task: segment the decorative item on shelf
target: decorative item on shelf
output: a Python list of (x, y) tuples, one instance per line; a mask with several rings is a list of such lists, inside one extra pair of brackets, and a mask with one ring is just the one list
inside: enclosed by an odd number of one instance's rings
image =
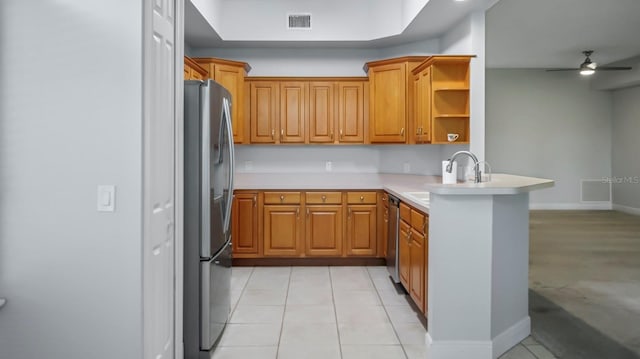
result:
[(449, 133), (448, 132), (447, 137), (448, 142), (454, 142), (459, 138), (459, 134), (455, 133)]

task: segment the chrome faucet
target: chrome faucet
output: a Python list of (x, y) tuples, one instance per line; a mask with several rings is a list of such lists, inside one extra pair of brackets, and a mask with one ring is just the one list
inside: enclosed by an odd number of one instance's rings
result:
[(446, 169), (447, 172), (451, 174), (452, 170), (453, 163), (458, 156), (463, 155), (467, 155), (473, 160), (474, 164), (475, 179), (474, 183), (480, 183), (481, 181), (481, 173), (478, 159), (477, 158), (474, 154), (468, 151), (459, 151), (455, 153), (454, 153), (452, 157), (450, 158), (448, 163)]

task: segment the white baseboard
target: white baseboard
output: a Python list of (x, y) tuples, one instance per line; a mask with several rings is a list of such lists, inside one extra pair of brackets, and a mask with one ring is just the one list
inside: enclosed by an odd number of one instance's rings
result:
[(608, 202), (598, 202), (594, 203), (529, 203), (529, 209), (534, 210), (609, 210), (613, 209), (612, 203)]
[(529, 316), (527, 316), (503, 332), (496, 336), (493, 340), (493, 358), (497, 358), (519, 343), (531, 334), (531, 321)]
[(432, 359), (492, 359), (492, 341), (434, 341), (428, 332), (426, 340), (427, 344), (426, 350), (427, 354), (427, 358)]
[(530, 317), (527, 316), (503, 332), (496, 336), (493, 340), (489, 341), (434, 341), (428, 332), (426, 334), (426, 344), (427, 358), (432, 359), (493, 359), (497, 358), (519, 343), (528, 336), (530, 335)]
[(636, 208), (622, 205), (617, 204), (613, 204), (613, 208), (614, 210), (630, 214), (636, 215), (640, 215), (640, 208)]

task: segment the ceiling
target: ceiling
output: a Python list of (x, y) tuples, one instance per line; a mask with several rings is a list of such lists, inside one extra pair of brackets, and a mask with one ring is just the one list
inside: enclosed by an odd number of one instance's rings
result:
[[(415, 11), (416, 15), (403, 30), (395, 35), (364, 40), (350, 40), (349, 31), (342, 31), (339, 39), (324, 40), (320, 38), (300, 39), (296, 41), (268, 40), (263, 37), (258, 40), (227, 41), (219, 35), (224, 31), (216, 31), (192, 2), (204, 2), (223, 4), (248, 2), (257, 0), (187, 0), (185, 12), (185, 41), (193, 47), (231, 48), (235, 47), (268, 48), (379, 48), (438, 38), (472, 12), (488, 9), (486, 17), (486, 63), (488, 68), (526, 68), (577, 67), (584, 59), (583, 50), (596, 50), (591, 59), (601, 65), (613, 63), (640, 55), (640, 19), (640, 0), (468, 0), (461, 2), (450, 0), (430, 0), (423, 6), (424, 0), (377, 0), (376, 4), (396, 5), (402, 3), (420, 3), (423, 9)], [(227, 20), (242, 22), (246, 13), (225, 13)], [(275, 4), (293, 0), (259, 0)], [(252, 23), (247, 28), (260, 28), (260, 24)], [(372, 26), (384, 26), (379, 18)], [(317, 6), (316, 0), (306, 0), (309, 4), (313, 3)], [(299, 4), (305, 4), (305, 0), (294, 0)]]
[(492, 68), (524, 68), (577, 67), (584, 59), (582, 50), (595, 50), (591, 59), (601, 65), (607, 64), (640, 55), (640, 0), (501, 0), (486, 13), (486, 66)]
[[(375, 29), (386, 26), (388, 22), (393, 21), (391, 14), (400, 12), (396, 9), (385, 12), (384, 6), (396, 6), (401, 3), (420, 3), (421, 10), (417, 9), (412, 21), (405, 20), (409, 25), (403, 23), (399, 30), (386, 36), (374, 36), (374, 38), (362, 40), (362, 36), (352, 35), (347, 24), (338, 41), (334, 38), (327, 40), (315, 37), (302, 38), (298, 41), (284, 41), (280, 39), (270, 40), (264, 39), (264, 33), (260, 33), (261, 23), (251, 22), (250, 28), (256, 29), (252, 40), (250, 34), (243, 34), (244, 39), (231, 41), (223, 39), (224, 29), (215, 29), (198, 10), (198, 0), (187, 0), (186, 4), (185, 17), (185, 40), (190, 46), (223, 48), (228, 47), (255, 47), (332, 48), (374, 48), (392, 46), (438, 38), (472, 12), (481, 11), (486, 9), (498, 0), (468, 0), (464, 1), (444, 0), (430, 0), (426, 1), (410, 0), (382, 0), (378, 1), (378, 16), (371, 16), (370, 26)], [(225, 1), (234, 1), (234, 7), (227, 6), (228, 9), (241, 8), (246, 11), (230, 11), (224, 15), (229, 21), (224, 20), (219, 22), (217, 26), (222, 27), (226, 23), (243, 21), (252, 7), (248, 6), (238, 6), (244, 2), (249, 3), (253, 0), (218, 0), (224, 7)], [(361, 15), (340, 13), (342, 18), (354, 18)], [(285, 3), (289, 0), (267, 0), (272, 4)], [(363, 7), (351, 7), (352, 11), (364, 11)], [(317, 2), (308, 0), (309, 4), (317, 7)], [(303, 0), (298, 0), (297, 4), (304, 4)], [(353, 41), (351, 37), (360, 39)], [(341, 13), (346, 8), (341, 7)], [(297, 8), (304, 9), (304, 5)], [(228, 36), (234, 37), (235, 33)], [(332, 7), (329, 11), (334, 11)], [(422, 6), (425, 1), (426, 5)]]

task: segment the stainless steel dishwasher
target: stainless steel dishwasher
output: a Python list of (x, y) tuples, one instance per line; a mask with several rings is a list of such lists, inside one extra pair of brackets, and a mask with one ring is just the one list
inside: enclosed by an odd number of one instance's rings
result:
[(399, 199), (390, 195), (389, 196), (389, 220), (387, 250), (387, 255), (386, 259), (387, 267), (391, 277), (395, 283), (400, 283), (399, 274), (399, 270), (398, 266), (399, 260), (398, 246), (399, 234)]

